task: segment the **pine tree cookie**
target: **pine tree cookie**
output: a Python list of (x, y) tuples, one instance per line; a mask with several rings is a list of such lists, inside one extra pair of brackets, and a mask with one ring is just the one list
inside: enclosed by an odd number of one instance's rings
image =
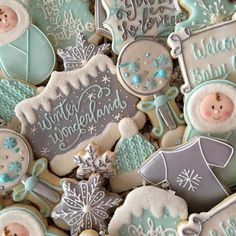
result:
[(142, 185), (142, 181), (140, 177), (137, 172), (142, 163), (155, 151), (155, 147), (143, 136), (139, 132), (137, 127), (133, 119), (129, 118), (125, 118), (120, 121), (119, 125), (119, 129), (121, 134), (121, 137), (117, 144), (116, 144), (114, 152), (116, 157), (116, 161), (115, 162), (117, 170), (117, 175), (113, 176), (110, 180), (110, 185), (113, 192), (122, 192), (133, 188)]

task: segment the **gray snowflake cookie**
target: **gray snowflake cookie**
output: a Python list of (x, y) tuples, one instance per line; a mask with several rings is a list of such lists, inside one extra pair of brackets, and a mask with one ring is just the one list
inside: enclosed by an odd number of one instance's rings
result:
[(53, 218), (63, 220), (70, 228), (70, 236), (76, 236), (84, 230), (87, 229), (93, 229), (98, 232), (103, 231), (107, 231), (107, 226), (105, 221), (109, 216), (107, 212), (110, 208), (117, 207), (123, 199), (118, 195), (105, 192), (107, 191), (102, 186), (101, 175), (92, 175), (88, 181), (80, 181), (80, 182), (70, 179), (64, 179), (62, 182), (62, 186), (64, 193), (61, 200), (60, 204), (53, 210), (52, 215)]
[(89, 43), (86, 37), (83, 33), (79, 32), (77, 34), (76, 42), (76, 46), (74, 47), (69, 47), (65, 49), (59, 49), (58, 48), (57, 53), (59, 56), (63, 61), (63, 63), (65, 71), (69, 71), (74, 70), (78, 68), (81, 68), (87, 64), (90, 59), (94, 56), (98, 54), (103, 54), (109, 50), (110, 46), (110, 44), (103, 44), (99, 46), (94, 45), (96, 44)]
[(115, 157), (114, 152), (109, 151), (102, 153), (99, 152), (99, 147), (95, 143), (91, 143), (93, 144), (90, 144), (86, 147), (85, 152), (80, 152), (78, 155), (74, 156), (74, 160), (77, 166), (78, 166), (77, 173), (77, 178), (81, 179), (88, 178), (89, 178), (90, 175), (94, 173), (98, 173), (102, 175), (102, 177), (109, 178), (115, 174), (115, 165), (114, 167)]

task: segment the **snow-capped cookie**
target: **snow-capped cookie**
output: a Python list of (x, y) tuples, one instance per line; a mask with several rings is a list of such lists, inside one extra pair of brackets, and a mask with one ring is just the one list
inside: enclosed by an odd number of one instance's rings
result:
[(232, 20), (227, 22), (212, 26), (199, 31), (193, 32), (188, 28), (185, 28), (177, 32), (171, 34), (168, 38), (168, 44), (171, 49), (171, 56), (174, 58), (178, 58), (184, 80), (184, 84), (181, 89), (182, 93), (187, 93), (200, 84), (210, 80), (219, 79), (226, 79), (236, 83), (236, 58), (235, 35), (236, 20)]
[(93, 15), (90, 10), (90, 2), (82, 0), (54, 0), (50, 1), (44, 0), (30, 0), (28, 4), (27, 4), (33, 19), (33, 21), (44, 33), (49, 39), (55, 48), (65, 48), (70, 46), (74, 44), (76, 37), (77, 32), (81, 32), (86, 35), (86, 37), (92, 39), (95, 33), (95, 20)]
[(171, 190), (175, 191), (176, 194), (184, 199), (187, 203), (189, 208), (189, 212), (197, 212), (206, 211), (220, 202), (230, 194), (230, 190), (221, 183), (212, 170), (214, 166), (222, 168), (226, 167), (230, 160), (234, 151), (233, 147), (226, 143), (206, 137), (196, 137), (187, 143), (174, 148), (164, 149), (160, 149), (156, 152), (144, 163), (139, 172), (142, 177), (153, 185), (158, 185), (167, 182)]
[(115, 168), (114, 164), (115, 160), (115, 156), (114, 152), (108, 151), (101, 153), (99, 150), (99, 146), (94, 143), (92, 143), (87, 146), (83, 152), (81, 152), (74, 156), (74, 160), (76, 164), (76, 166), (78, 166), (76, 173), (77, 178), (81, 179), (88, 178), (91, 174), (98, 173), (104, 178), (108, 178), (112, 177), (115, 173)]
[(112, 48), (115, 53), (118, 54), (124, 46), (132, 41), (136, 38), (140, 37), (167, 38), (170, 33), (174, 31), (175, 24), (178, 20), (178, 14), (180, 10), (178, 4), (177, 0), (169, 1), (153, 1), (155, 0), (147, 1), (127, 1), (123, 2), (122, 0), (102, 0), (102, 4), (106, 11), (107, 17), (106, 21), (104, 23), (104, 27), (108, 29), (111, 33), (113, 39)]
[(115, 147), (114, 153), (116, 158), (115, 164), (117, 169), (117, 174), (110, 178), (110, 186), (113, 192), (123, 192), (134, 188), (142, 185), (142, 180), (138, 173), (138, 169), (142, 164), (149, 156), (155, 152), (155, 148), (144, 136), (139, 133), (137, 126), (135, 122), (132, 118), (125, 118), (120, 121), (119, 126), (120, 134), (121, 132), (121, 137)]
[(227, 198), (208, 212), (203, 212), (199, 214), (193, 214), (189, 216), (189, 220), (185, 222), (181, 222), (178, 228), (178, 232), (180, 236), (203, 236), (207, 235), (216, 236), (220, 235), (224, 236), (229, 235), (236, 235), (236, 193)]
[(186, 20), (176, 24), (176, 31), (180, 30), (179, 29), (187, 27), (193, 30), (198, 30), (207, 27), (211, 25), (218, 24), (224, 21), (230, 20), (232, 16), (236, 10), (236, 1), (234, 0), (180, 0), (180, 3), (182, 7), (186, 9), (189, 13), (189, 18)]
[[(236, 93), (236, 84), (226, 80), (212, 80), (201, 84), (195, 88), (189, 93), (186, 95), (184, 109), (184, 113), (187, 126), (184, 136), (183, 143), (195, 137), (200, 135), (208, 137), (212, 137), (224, 140), (236, 148), (236, 103), (235, 99)], [(236, 155), (235, 151), (228, 164), (224, 169), (215, 167), (212, 169), (218, 178), (230, 187), (234, 186), (236, 183), (236, 176), (235, 171), (236, 165)]]
[(57, 49), (57, 53), (61, 58), (63, 60), (64, 70), (67, 71), (75, 70), (76, 69), (81, 68), (87, 64), (90, 59), (94, 56), (98, 54), (103, 54), (107, 52), (109, 50), (110, 46), (109, 44), (104, 44), (97, 46), (93, 43), (89, 43), (88, 40), (84, 34), (80, 32), (78, 32), (76, 38), (76, 45), (73, 47), (68, 47), (64, 49)]
[(66, 236), (67, 234), (60, 230), (54, 227), (48, 225), (47, 220), (42, 216), (40, 214), (36, 209), (31, 206), (27, 205), (13, 205), (0, 211), (0, 236), (12, 236), (10, 235), (18, 236), (43, 236), (47, 235), (54, 236)]
[(50, 162), (53, 171), (59, 175), (64, 175), (70, 172), (76, 165), (73, 160), (73, 156), (81, 150), (84, 150), (89, 143), (94, 142), (99, 146), (102, 152), (111, 149), (120, 136), (118, 128), (118, 123), (121, 118), (129, 116), (134, 117), (138, 123), (138, 127), (142, 128), (145, 122), (145, 118), (143, 112), (138, 112), (136, 106), (139, 99), (130, 94), (122, 87), (117, 79), (115, 67), (111, 59), (104, 55), (96, 55), (81, 69), (65, 72), (53, 72), (50, 81), (42, 93), (35, 97), (24, 101), (17, 105), (16, 110), (16, 115), (22, 124), (22, 132), (31, 144), (34, 153), (36, 157), (46, 157)]
[(116, 210), (109, 224), (108, 229), (110, 235), (115, 236), (152, 235), (168, 235), (177, 236), (177, 226), (179, 222), (186, 219), (188, 215), (187, 205), (185, 201), (179, 197), (172, 194), (164, 190), (151, 186), (146, 186), (144, 187), (140, 187), (130, 192), (127, 196), (123, 205)]
[(117, 65), (117, 72), (119, 80), (126, 90), (142, 99), (137, 106), (139, 110), (140, 110), (147, 114), (149, 117), (153, 126), (152, 135), (156, 138), (160, 138), (169, 130), (175, 130), (179, 125), (183, 125), (185, 123), (182, 115), (175, 104), (175, 99), (178, 95), (179, 91), (176, 87), (169, 87), (169, 84), (173, 68), (172, 60), (168, 50), (162, 45), (154, 40), (146, 39), (137, 39), (125, 46), (119, 55)]
[[(1, 70), (5, 73), (7, 77), (14, 79), (24, 80), (34, 85), (44, 82), (50, 75), (54, 68), (56, 60), (55, 59), (55, 54), (51, 44), (43, 33), (35, 26), (31, 23), (29, 14), (23, 4), (15, 0), (1, 0), (0, 3), (0, 62)], [(43, 49), (39, 53), (39, 48)]]
[(64, 179), (62, 182), (62, 186), (64, 193), (61, 200), (60, 204), (53, 209), (52, 217), (56, 219), (61, 219), (70, 226), (70, 236), (76, 236), (84, 230), (88, 229), (92, 229), (98, 231), (107, 231), (107, 227), (105, 221), (108, 217), (108, 210), (118, 206), (122, 199), (119, 195), (109, 193), (103, 188), (101, 180), (101, 176), (97, 175), (92, 175), (88, 181), (83, 181), (78, 182), (74, 180), (70, 179)]

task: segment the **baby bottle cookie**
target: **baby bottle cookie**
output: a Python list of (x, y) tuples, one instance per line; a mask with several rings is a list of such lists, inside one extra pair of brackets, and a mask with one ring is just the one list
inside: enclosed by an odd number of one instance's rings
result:
[(34, 85), (42, 83), (49, 77), (55, 66), (55, 53), (50, 43), (43, 33), (36, 27), (30, 23), (30, 17), (24, 5), (15, 0), (1, 0), (0, 4), (0, 64), (1, 68), (7, 77), (15, 79), (24, 80)]
[(119, 125), (119, 129), (121, 134), (121, 137), (115, 147), (114, 153), (115, 153), (116, 160), (115, 162), (117, 170), (117, 175), (114, 175), (110, 180), (110, 185), (113, 192), (121, 192), (126, 191), (138, 186), (142, 186), (142, 180), (138, 174), (138, 170), (142, 164), (151, 154), (155, 152), (155, 148), (145, 137), (140, 134), (136, 125), (133, 119), (129, 118), (125, 118), (120, 121)]
[(153, 126), (152, 135), (157, 138), (161, 138), (168, 130), (175, 130), (180, 125), (185, 123), (182, 115), (175, 104), (175, 99), (180, 91), (175, 87), (169, 87), (169, 84), (173, 67), (171, 58), (167, 49), (156, 41), (148, 39), (139, 39), (132, 42), (122, 49), (117, 62), (117, 72), (119, 80), (126, 90), (142, 99), (137, 106), (140, 110), (148, 114), (149, 117)]

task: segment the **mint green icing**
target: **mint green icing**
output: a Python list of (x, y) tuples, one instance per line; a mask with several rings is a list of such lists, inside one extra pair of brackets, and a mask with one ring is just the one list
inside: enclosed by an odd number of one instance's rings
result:
[(46, 80), (50, 75), (54, 68), (56, 60), (54, 51), (50, 43), (43, 33), (39, 29), (32, 24), (29, 29), (20, 37), (15, 41), (0, 47), (0, 61), (1, 67), (3, 71), (9, 78), (23, 80), (35, 85), (39, 84)]
[(143, 137), (140, 133), (129, 138), (121, 138), (117, 144), (115, 148), (116, 163), (117, 169), (119, 173), (127, 172), (135, 170), (137, 170), (146, 159), (155, 151), (155, 147)]
[(95, 33), (95, 19), (89, 8), (91, 3), (87, 0), (53, 0), (49, 1), (45, 0), (31, 0), (29, 6), (29, 10), (33, 18), (33, 22), (42, 30), (49, 39), (55, 48), (65, 48), (74, 45), (75, 40), (77, 32), (82, 32), (86, 35), (87, 39)]
[(17, 104), (26, 99), (34, 96), (37, 92), (35, 88), (31, 87), (20, 82), (16, 80), (4, 79), (0, 79), (0, 98), (1, 96), (0, 103), (0, 118), (1, 118), (7, 122), (11, 121), (11, 120), (15, 115), (14, 110)]
[(163, 209), (163, 214), (160, 218), (156, 218), (150, 209), (144, 209), (141, 217), (138, 217), (132, 214), (131, 217), (131, 222), (128, 224), (122, 225), (118, 232), (118, 236), (147, 236), (151, 235), (160, 236), (177, 236), (177, 226), (181, 219), (179, 216), (175, 217), (171, 217), (169, 210), (166, 208)]

